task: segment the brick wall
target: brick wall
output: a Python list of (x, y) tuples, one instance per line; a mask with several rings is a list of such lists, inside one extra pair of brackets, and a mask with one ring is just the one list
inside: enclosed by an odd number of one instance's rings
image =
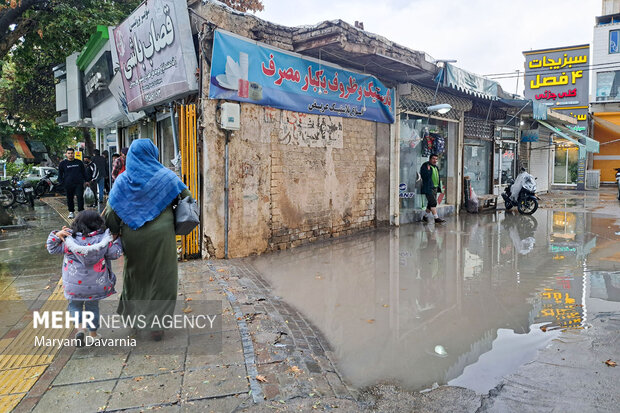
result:
[[(317, 129), (297, 131), (297, 141), (288, 140), (288, 119), (298, 117), (307, 121), (311, 115), (302, 115), (251, 104), (242, 104), (241, 130), (233, 133), (229, 145), (229, 257), (239, 257), (293, 247), (318, 240), (346, 235), (375, 225), (376, 126), (373, 122), (333, 117), (326, 120), (339, 129), (339, 135), (330, 141), (307, 141), (303, 135), (313, 135)], [(210, 119), (202, 136), (205, 156), (204, 172), (203, 231), (205, 238), (205, 256), (224, 257), (224, 135)], [(204, 115), (209, 117), (216, 102), (206, 101)], [(311, 119), (314, 125), (323, 121), (319, 116)]]
[(307, 242), (350, 234), (357, 230), (374, 226), (375, 218), (375, 128), (372, 122), (358, 120), (342, 119), (343, 129), (343, 148), (312, 148), (297, 146), (283, 145), (274, 140), (272, 144), (271, 159), (271, 222), (272, 236), (269, 243), (271, 249), (284, 249), (297, 246)]

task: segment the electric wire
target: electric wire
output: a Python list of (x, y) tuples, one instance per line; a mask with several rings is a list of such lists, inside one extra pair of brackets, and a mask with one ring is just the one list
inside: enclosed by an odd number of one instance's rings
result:
[[(545, 69), (543, 70), (535, 70), (527, 72), (520, 71), (508, 72), (501, 74), (488, 74), (483, 76), (495, 80), (500, 79), (512, 79), (521, 78), (527, 75), (528, 77), (533, 75), (546, 74), (554, 74), (560, 72), (560, 69), (554, 70)], [(571, 68), (562, 71), (569, 72), (579, 70), (586, 72), (596, 71), (599, 72), (609, 70), (607, 71), (612, 71), (611, 69), (620, 69), (620, 62), (616, 62), (612, 63), (607, 63), (595, 65), (591, 65), (587, 67), (581, 68)]]

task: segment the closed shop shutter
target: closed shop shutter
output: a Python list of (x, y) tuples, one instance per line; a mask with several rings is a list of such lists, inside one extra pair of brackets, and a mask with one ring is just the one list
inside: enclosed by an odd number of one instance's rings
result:
[(529, 160), (529, 173), (536, 178), (537, 188), (537, 192), (549, 192), (550, 178), (549, 172), (550, 168), (550, 142), (541, 138), (541, 140), (531, 143), (531, 148)]

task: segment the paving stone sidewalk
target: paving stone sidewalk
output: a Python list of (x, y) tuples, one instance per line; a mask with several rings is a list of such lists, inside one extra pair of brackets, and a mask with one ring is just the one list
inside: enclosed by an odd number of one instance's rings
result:
[[(195, 260), (179, 263), (179, 301), (189, 305), (208, 300), (221, 302), (221, 350), (213, 354), (202, 350), (214, 342), (201, 341), (201, 337), (176, 332), (167, 332), (162, 341), (143, 344), (135, 349), (75, 348), (65, 347), (27, 395), (17, 407), (14, 412), (85, 411), (146, 411), (150, 410), (182, 412), (199, 411), (249, 411), (274, 406), (284, 409), (294, 401), (305, 400), (307, 404), (317, 406), (329, 399), (342, 401), (330, 403), (333, 407), (346, 404), (355, 405), (354, 394), (343, 382), (335, 367), (329, 345), (319, 332), (292, 307), (269, 293), (269, 287), (256, 270), (244, 260), (208, 261)], [(49, 198), (45, 200), (66, 220), (66, 207), (62, 198)], [(105, 337), (122, 337), (128, 333), (133, 337), (137, 333), (101, 328), (100, 333)], [(122, 289), (122, 261), (112, 264), (119, 280), (117, 291)], [(114, 307), (117, 296), (109, 302)]]

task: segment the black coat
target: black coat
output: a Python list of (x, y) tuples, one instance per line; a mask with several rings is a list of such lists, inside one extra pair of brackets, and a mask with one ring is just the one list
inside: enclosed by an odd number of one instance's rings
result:
[[(432, 166), (428, 160), (422, 165), (420, 169), (420, 173), (422, 180), (422, 193), (431, 195), (434, 189), (435, 189), (432, 182), (432, 170), (427, 167), (429, 166), (436, 169), (439, 176), (439, 171), (437, 167), (433, 165)], [(441, 193), (441, 178), (439, 178), (439, 184), (437, 189), (437, 193)]]

